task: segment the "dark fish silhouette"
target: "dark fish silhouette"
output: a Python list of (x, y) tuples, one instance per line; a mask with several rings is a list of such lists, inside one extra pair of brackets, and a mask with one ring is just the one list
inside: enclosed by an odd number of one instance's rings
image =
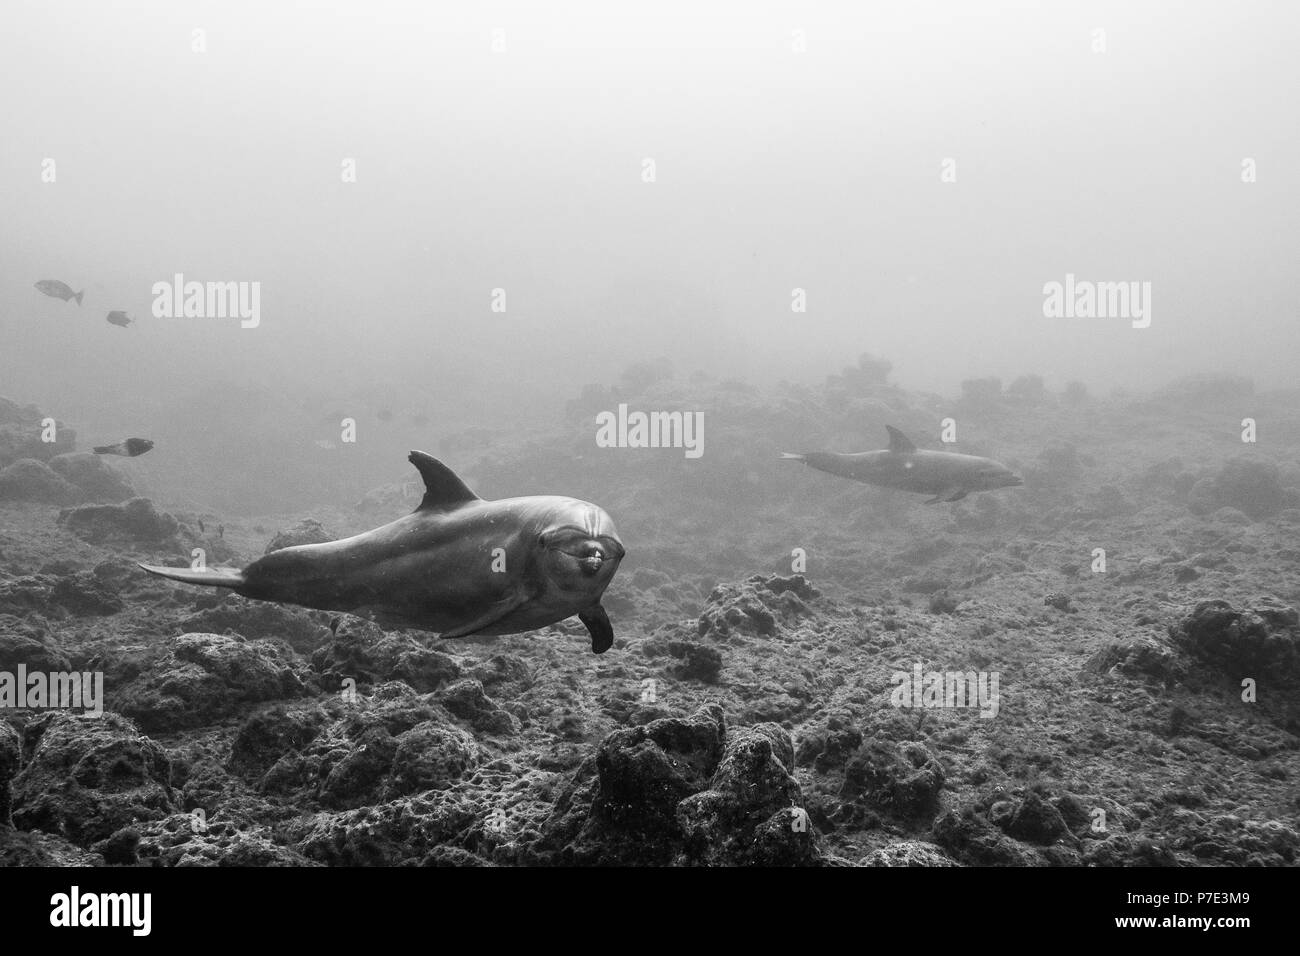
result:
[(813, 452), (800, 455), (783, 454), (781, 458), (802, 461), (811, 467), (828, 473), (874, 485), (933, 495), (925, 504), (959, 501), (972, 491), (984, 491), (1023, 485), (1023, 480), (1002, 464), (991, 459), (955, 453), (920, 450), (902, 433), (891, 426), (886, 426), (890, 436), (889, 449), (852, 454)]
[(113, 445), (97, 446), (92, 450), (97, 454), (110, 454), (128, 457), (136, 457), (144, 454), (154, 448), (154, 443), (150, 440), (138, 438), (130, 438)]
[(84, 291), (74, 292), (70, 286), (59, 280), (48, 279), (35, 282), (35, 287), (45, 295), (61, 299), (65, 301), (75, 299), (78, 305), (81, 305)]
[(125, 311), (115, 310), (108, 313), (106, 320), (110, 323), (118, 326), (125, 327), (130, 325), (132, 321)]

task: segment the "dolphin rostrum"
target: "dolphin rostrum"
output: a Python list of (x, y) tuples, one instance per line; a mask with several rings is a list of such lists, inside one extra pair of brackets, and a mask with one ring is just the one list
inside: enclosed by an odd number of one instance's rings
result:
[(816, 452), (799, 455), (783, 453), (781, 458), (802, 461), (811, 467), (828, 473), (874, 485), (932, 495), (926, 504), (958, 501), (973, 491), (983, 491), (1023, 485), (1023, 480), (1002, 464), (992, 459), (956, 453), (920, 450), (901, 432), (892, 426), (886, 426), (890, 439), (889, 449), (852, 454)]
[(479, 498), (444, 464), (423, 452), (411, 451), (409, 459), (422, 475), (427, 491), (417, 510), (382, 527), (337, 541), (291, 547), (269, 553), (242, 569), (187, 569), (140, 565), (145, 571), (186, 583), (229, 588), (246, 597), (369, 616), (382, 625), (434, 631), (445, 638), (521, 633), (577, 615), (591, 634), (592, 651), (601, 654), (613, 644), (613, 628), (600, 600), (626, 552), (609, 515), (595, 504), (566, 497), (534, 496), (489, 501)]

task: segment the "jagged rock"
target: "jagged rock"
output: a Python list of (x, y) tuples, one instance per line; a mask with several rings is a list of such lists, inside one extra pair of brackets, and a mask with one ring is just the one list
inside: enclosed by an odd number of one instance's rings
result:
[[(1300, 667), (1300, 651), (1295, 628), (1291, 626), (1271, 627), (1262, 616), (1251, 611), (1237, 611), (1224, 600), (1212, 600), (1199, 603), (1188, 617), (1170, 629), (1171, 640), (1194, 657), (1232, 677), (1293, 675)], [(1276, 605), (1267, 604), (1265, 612), (1272, 621), (1288, 620), (1290, 616)]]
[(52, 443), (42, 440), (47, 437), (43, 423), (47, 416), (35, 405), (23, 405), (0, 396), (0, 467), (4, 467), (22, 459), (35, 459), (43, 461), (61, 453), (72, 451), (76, 442), (76, 431), (57, 421)]
[(128, 481), (96, 455), (84, 451), (57, 455), (49, 460), (50, 468), (80, 492), (80, 500), (95, 503), (117, 503), (125, 501), (135, 496), (134, 490)]
[(535, 682), (537, 675), (535, 669), (522, 658), (509, 654), (494, 654), (490, 658), (475, 665), (470, 669), (469, 675), (476, 679), (486, 688), (500, 687), (513, 689), (530, 685)]
[(311, 659), (313, 669), (321, 675), (321, 686), (331, 690), (337, 690), (347, 678), (361, 684), (368, 684), (391, 680), (402, 680), (419, 692), (434, 691), (461, 676), (461, 668), (450, 655), (427, 648), (406, 634), (388, 634), (372, 623), (350, 616), (344, 618), (331, 642), (314, 652)]
[(59, 516), (59, 523), (72, 533), (92, 543), (98, 544), (116, 540), (164, 546), (173, 543), (180, 526), (170, 514), (157, 511), (151, 501), (145, 498), (133, 498), (123, 504), (89, 505), (63, 510)]
[(304, 519), (292, 528), (276, 534), (266, 548), (264, 554), (268, 554), (278, 550), (294, 546), (323, 543), (335, 540), (335, 536), (326, 530), (319, 521), (312, 519)]
[(15, 672), (20, 664), (25, 666), (28, 671), (58, 672), (71, 670), (69, 658), (63, 650), (38, 628), (33, 626), (8, 628), (6, 623), (15, 619), (0, 617), (0, 671)]
[(959, 865), (934, 844), (915, 841), (907, 841), (892, 844), (877, 849), (862, 860), (862, 866), (885, 867), (951, 867)]
[(244, 775), (261, 776), (289, 751), (300, 751), (316, 738), (329, 716), (319, 707), (301, 709), (279, 706), (253, 714), (242, 723), (233, 740), (229, 764), (230, 770)]
[(764, 587), (761, 592), (752, 581), (739, 585), (718, 585), (709, 596), (707, 606), (699, 618), (697, 629), (700, 636), (714, 636), (725, 639), (733, 635), (771, 636), (776, 633), (777, 625), (776, 617), (763, 598), (774, 602), (775, 595)]
[(49, 597), (51, 603), (58, 605), (79, 616), (98, 616), (115, 614), (123, 610), (124, 604), (118, 593), (93, 572), (79, 572), (73, 575), (61, 577), (52, 588)]
[(749, 580), (756, 582), (761, 582), (766, 589), (778, 595), (787, 592), (792, 593), (801, 600), (806, 602), (815, 600), (821, 596), (821, 592), (816, 588), (801, 574), (795, 574), (788, 577), (773, 575), (765, 579), (758, 575)]
[(849, 759), (862, 745), (863, 735), (847, 714), (833, 713), (827, 717), (824, 728), (817, 728), (800, 742), (797, 754), (797, 764), (804, 766), (810, 765), (821, 774), (843, 769)]
[(952, 855), (960, 862), (975, 866), (1001, 865), (1018, 866), (1040, 866), (1045, 862), (1035, 851), (1018, 843), (990, 823), (988, 817), (973, 807), (967, 807), (959, 811), (947, 811), (936, 820), (931, 835), (935, 843)]
[(526, 862), (560, 862), (603, 865), (614, 864), (796, 865), (822, 861), (818, 838), (802, 809), (802, 792), (790, 772), (794, 762), (793, 745), (786, 730), (770, 724), (741, 729), (728, 736), (720, 707), (710, 705), (685, 718), (670, 717), (610, 734), (574, 774), (542, 828), (539, 839), (522, 855)]
[(108, 711), (101, 717), (76, 716), (61, 712), (44, 712), (29, 721), (23, 732), (24, 767), (13, 782), (13, 824), (23, 829), (39, 829), (66, 837), (85, 847), (136, 821), (162, 818), (177, 809), (170, 783), (171, 765), (165, 750), (140, 732), (130, 720)]
[(461, 779), (465, 772), (481, 760), (481, 752), (473, 737), (457, 728), (444, 725), (436, 721), (427, 721), (405, 732), (398, 737), (389, 792), (393, 796), (407, 795), (438, 789), (445, 789)]
[(172, 731), (205, 725), (237, 712), (240, 707), (250, 703), (299, 697), (306, 692), (304, 683), (294, 669), (292, 651), (280, 642), (263, 641), (251, 642), (239, 636), (208, 634), (185, 634), (169, 641), (168, 652), (117, 694), (113, 703), (120, 712), (135, 719), (149, 732)]
[(613, 732), (601, 743), (594, 758), (584, 761), (559, 799), (534, 851), (549, 861), (584, 864), (667, 864), (683, 849), (684, 836), (676, 819), (677, 805), (688, 796), (706, 789), (722, 755), (726, 731), (721, 707), (709, 705), (686, 718), (668, 717), (637, 727)]
[(1225, 507), (1234, 509), (1255, 520), (1267, 517), (1289, 507), (1297, 507), (1297, 492), (1282, 487), (1280, 470), (1274, 462), (1252, 458), (1239, 457), (1226, 461), (1215, 476), (1197, 481), (1189, 492), (1188, 505), (1193, 514), (1206, 515)]
[(1092, 655), (1084, 665), (1085, 672), (1098, 675), (1121, 675), (1132, 678), (1148, 678), (1167, 683), (1179, 681), (1186, 675), (1186, 664), (1175, 650), (1162, 642), (1148, 636), (1141, 636), (1131, 640), (1107, 645)]
[(115, 832), (107, 838), (93, 845), (92, 850), (100, 854), (108, 865), (132, 866), (139, 862), (138, 853), (141, 835), (135, 827), (126, 827)]
[(778, 621), (793, 621), (812, 612), (806, 602), (820, 597), (820, 592), (811, 586), (801, 574), (788, 577), (754, 575), (741, 584), (725, 584), (716, 586), (709, 595), (706, 606), (698, 621), (697, 630), (699, 635), (727, 639), (744, 635), (764, 637), (777, 633)]
[(461, 679), (447, 686), (436, 695), (436, 699), (447, 711), (470, 724), (472, 728), (486, 734), (507, 735), (517, 732), (516, 722), (510, 713), (504, 710), (486, 694), (481, 683), (473, 679)]
[(281, 867), (318, 866), (316, 862), (289, 848), (276, 844), (272, 831), (263, 827), (245, 827), (229, 821), (216, 819), (199, 822), (193, 814), (178, 814), (141, 826), (135, 834), (137, 841), (133, 854), (140, 864), (156, 866)]
[(1052, 592), (1044, 597), (1043, 604), (1066, 613), (1074, 613), (1075, 611), (1072, 605), (1072, 600), (1068, 595), (1058, 592)]
[(392, 768), (398, 745), (389, 730), (380, 724), (371, 724), (354, 737), (352, 749), (345, 752), (329, 767), (320, 786), (319, 797), (324, 806), (339, 809), (348, 809), (374, 802), (382, 782)]
[(50, 612), (49, 599), (51, 587), (44, 578), (32, 576), (26, 576), (0, 582), (0, 614), (15, 615), (21, 618), (26, 618), (33, 612), (45, 614)]
[(1030, 791), (1014, 808), (1008, 816), (994, 821), (1010, 836), (1026, 842), (1047, 846), (1068, 835), (1069, 830), (1061, 813), (1053, 804), (1045, 800), (1036, 792)]
[(955, 612), (960, 602), (944, 589), (935, 592), (929, 597), (928, 608), (931, 614), (951, 614)]
[(710, 684), (717, 683), (721, 671), (723, 660), (721, 652), (714, 648), (694, 642), (684, 641), (670, 641), (664, 647), (672, 657), (679, 659), (681, 663), (669, 669), (672, 676), (682, 680), (696, 680)]
[[(250, 721), (246, 743), (254, 746), (240, 749), (242, 772), (254, 774), (280, 751), (279, 757), (257, 784), (259, 791), (292, 797), (300, 804), (315, 801), (333, 809), (349, 809), (383, 802), (399, 795), (450, 786), (481, 760), (482, 752), (471, 736), (453, 725), (448, 714), (429, 696), (418, 695), (402, 682), (389, 682), (375, 687), (373, 697), (357, 697), (351, 704), (336, 700), (325, 706), (336, 719), (327, 725), (316, 728), (325, 715), (319, 708), (311, 713), (269, 718), (260, 726)], [(309, 741), (297, 747), (290, 742), (310, 735)]]
[(182, 632), (211, 633), (234, 633), (250, 639), (271, 638), (283, 639), (299, 653), (309, 653), (322, 646), (331, 636), (328, 628), (319, 621), (319, 613), (274, 603), (253, 601), (232, 597), (215, 606), (202, 609), (180, 620)]
[(21, 459), (0, 470), (0, 501), (31, 501), (55, 504), (70, 504), (83, 500), (81, 491), (65, 480), (43, 462), (32, 459)]
[(1181, 865), (1176, 855), (1166, 846), (1148, 838), (1123, 834), (1112, 834), (1103, 840), (1089, 841), (1083, 846), (1082, 861), (1085, 866), (1108, 867), (1176, 867)]
[(685, 839), (685, 861), (707, 865), (806, 865), (816, 862), (819, 855), (816, 834), (801, 809), (802, 793), (790, 770), (794, 764), (792, 743), (786, 730), (774, 724), (762, 724), (733, 732), (707, 790), (685, 798), (677, 805), (676, 818)]
[(860, 795), (878, 810), (907, 819), (916, 819), (936, 812), (945, 777), (942, 766), (924, 744), (917, 742), (897, 743), (881, 739), (873, 739), (864, 744), (848, 761), (845, 768), (844, 795), (851, 799)]
[(434, 847), (419, 863), (419, 867), (490, 867), (494, 864), (462, 848), (449, 846)]
[(291, 847), (308, 858), (331, 866), (392, 866), (418, 863), (437, 847), (447, 844), (481, 820), (484, 809), (459, 796), (434, 791), (411, 797), (405, 797), (387, 803), (340, 812), (327, 812), (293, 820), (285, 826), (285, 836)]
[(8, 825), (11, 805), (10, 783), (18, 771), (22, 749), (20, 734), (8, 723), (0, 720), (0, 829)]
[(39, 831), (23, 831), (0, 825), (0, 868), (35, 867), (103, 867), (106, 862), (101, 855), (85, 849), (60, 836)]

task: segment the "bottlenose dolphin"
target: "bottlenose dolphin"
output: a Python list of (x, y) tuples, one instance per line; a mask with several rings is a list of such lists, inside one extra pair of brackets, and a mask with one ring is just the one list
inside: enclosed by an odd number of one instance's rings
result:
[(139, 565), (148, 572), (186, 583), (228, 588), (245, 597), (365, 615), (384, 625), (433, 631), (445, 638), (519, 633), (546, 626), (576, 614), (591, 633), (592, 651), (601, 654), (613, 644), (613, 628), (600, 600), (626, 552), (609, 515), (595, 504), (566, 497), (536, 496), (487, 501), (477, 497), (444, 463), (414, 450), (408, 456), (423, 478), (427, 492), (415, 512), (373, 530), (337, 541), (291, 547), (269, 553), (242, 569), (196, 570)]
[(818, 470), (873, 485), (933, 495), (925, 504), (959, 501), (972, 491), (983, 491), (1023, 485), (1023, 480), (1002, 464), (992, 459), (956, 453), (919, 450), (903, 433), (891, 426), (886, 426), (890, 439), (889, 449), (852, 454), (815, 452), (799, 455), (783, 453), (782, 459), (799, 460)]

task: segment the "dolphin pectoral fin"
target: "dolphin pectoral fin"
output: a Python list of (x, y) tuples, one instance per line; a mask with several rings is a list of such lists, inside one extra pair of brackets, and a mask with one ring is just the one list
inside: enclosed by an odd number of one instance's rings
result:
[(470, 636), (483, 630), (503, 619), (526, 603), (528, 599), (526, 594), (521, 592), (512, 595), (504, 600), (491, 605), (485, 613), (467, 623), (452, 629), (440, 632), (440, 637), (446, 639)]
[(955, 502), (960, 500), (967, 496), (968, 490), (963, 489), (958, 490), (948, 497), (944, 498), (944, 501), (949, 502)]
[(591, 644), (593, 653), (600, 654), (611, 648), (614, 638), (612, 625), (606, 612), (602, 605), (596, 604), (579, 612), (579, 618), (586, 627), (591, 635)]
[(941, 494), (925, 501), (924, 504), (928, 505), (938, 503), (944, 500)]

